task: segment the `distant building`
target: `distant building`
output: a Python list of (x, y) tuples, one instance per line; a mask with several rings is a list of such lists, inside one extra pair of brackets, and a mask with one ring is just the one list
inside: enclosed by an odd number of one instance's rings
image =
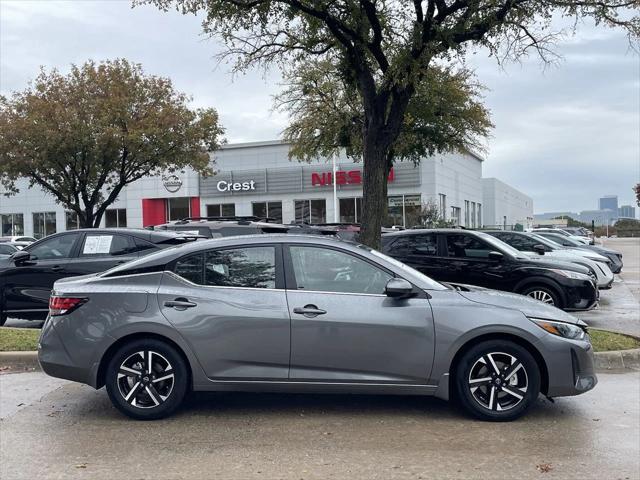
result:
[(519, 224), (524, 228), (531, 228), (533, 224), (533, 200), (522, 192), (495, 178), (482, 178), (483, 193), (484, 213), (484, 225), (487, 227), (498, 227), (507, 229)]
[[(580, 213), (579, 219), (581, 222), (589, 224), (593, 222), (597, 225), (612, 225), (617, 220), (618, 214), (617, 207), (615, 211), (610, 209), (589, 210), (585, 210)], [(617, 197), (616, 202), (617, 204)]]
[(635, 219), (636, 217), (636, 211), (634, 206), (628, 205), (624, 205), (619, 207), (618, 212), (618, 217), (621, 218), (628, 218)]
[(611, 210), (617, 214), (618, 210), (618, 197), (615, 195), (607, 195), (600, 198), (598, 208), (600, 210)]
[(554, 219), (560, 217), (564, 218), (569, 217), (575, 220), (579, 218), (579, 212), (570, 212), (564, 211), (562, 212), (547, 212), (533, 215), (535, 220), (549, 220)]

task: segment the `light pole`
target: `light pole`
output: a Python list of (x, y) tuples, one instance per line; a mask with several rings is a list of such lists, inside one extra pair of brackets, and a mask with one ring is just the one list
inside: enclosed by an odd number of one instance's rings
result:
[(333, 152), (332, 157), (332, 172), (333, 194), (334, 218), (334, 223), (338, 223), (338, 209), (337, 192), (336, 171), (337, 173), (336, 162), (336, 158), (337, 154)]

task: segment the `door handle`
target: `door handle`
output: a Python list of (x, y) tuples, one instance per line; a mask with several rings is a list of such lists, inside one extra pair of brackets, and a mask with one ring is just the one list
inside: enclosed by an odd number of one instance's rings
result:
[(303, 307), (295, 307), (292, 311), (296, 314), (301, 314), (309, 318), (311, 318), (320, 315), (327, 314), (326, 310), (320, 309), (316, 306), (310, 304)]
[(64, 271), (64, 267), (63, 267), (59, 265), (54, 265), (56, 266), (52, 266), (51, 269), (54, 272), (59, 272)]
[(177, 299), (163, 302), (165, 307), (175, 308), (179, 310), (183, 310), (189, 308), (197, 306), (197, 304), (193, 302), (189, 301), (185, 298), (177, 298)]

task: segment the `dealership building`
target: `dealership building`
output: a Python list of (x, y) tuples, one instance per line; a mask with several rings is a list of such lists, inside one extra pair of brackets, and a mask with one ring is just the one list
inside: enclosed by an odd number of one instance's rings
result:
[[(125, 187), (116, 202), (108, 208), (101, 224), (106, 227), (146, 227), (188, 217), (213, 216), (250, 216), (268, 217), (285, 224), (293, 222), (323, 223), (337, 221), (359, 223), (362, 209), (362, 164), (353, 162), (343, 155), (336, 159), (336, 198), (334, 203), (333, 166), (329, 158), (307, 163), (288, 159), (289, 145), (279, 140), (225, 145), (212, 155), (214, 175), (206, 177), (189, 170), (161, 176), (143, 178)], [(482, 178), (483, 158), (472, 152), (435, 154), (415, 165), (411, 162), (397, 162), (388, 178), (388, 216), (385, 220), (386, 225), (412, 226), (423, 204), (429, 202), (435, 204), (445, 219), (469, 228), (521, 225), (528, 227), (533, 219), (533, 202), (529, 197), (500, 181)], [(28, 188), (28, 180), (18, 181), (19, 193), (10, 197), (0, 195), (0, 217), (3, 235), (27, 235), (39, 238), (57, 232), (77, 228), (77, 218), (54, 201), (53, 197), (37, 187)]]

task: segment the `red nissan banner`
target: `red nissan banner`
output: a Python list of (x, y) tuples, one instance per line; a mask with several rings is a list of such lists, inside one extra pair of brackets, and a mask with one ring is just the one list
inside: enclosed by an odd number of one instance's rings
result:
[[(362, 174), (361, 170), (353, 170), (343, 171), (341, 170), (336, 172), (336, 185), (355, 185), (362, 184)], [(311, 177), (312, 186), (323, 186), (332, 185), (332, 172), (325, 172), (321, 173), (317, 172), (312, 172)], [(394, 171), (392, 167), (387, 180), (389, 182), (393, 182), (394, 178)]]

